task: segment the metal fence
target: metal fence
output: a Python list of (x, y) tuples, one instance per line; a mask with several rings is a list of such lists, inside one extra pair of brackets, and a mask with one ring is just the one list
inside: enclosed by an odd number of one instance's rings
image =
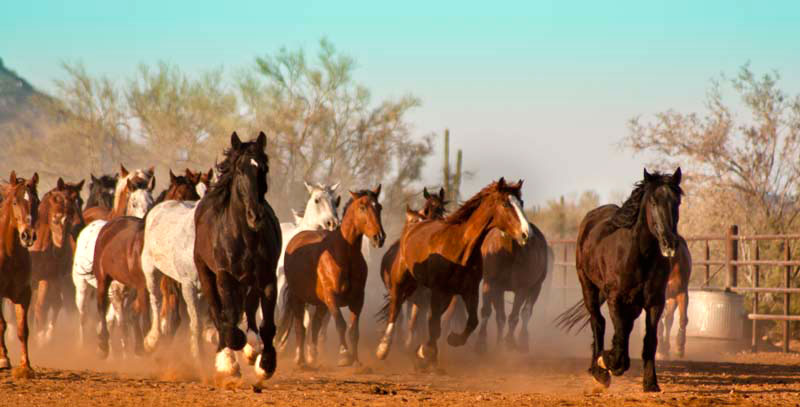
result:
[[(791, 321), (800, 321), (800, 315), (791, 315), (790, 304), (791, 295), (800, 293), (800, 288), (792, 288), (793, 270), (800, 268), (800, 260), (792, 260), (792, 243), (800, 239), (800, 234), (770, 235), (742, 235), (738, 233), (738, 226), (732, 225), (725, 234), (692, 236), (685, 237), (692, 254), (692, 270), (693, 277), (702, 270), (702, 283), (689, 288), (716, 289), (752, 295), (752, 312), (746, 316), (752, 321), (752, 351), (758, 351), (758, 321), (783, 321), (783, 352), (789, 352), (790, 326)], [(580, 292), (574, 270), (575, 239), (550, 240), (556, 257), (554, 264), (554, 289), (561, 289), (563, 298), (575, 299)], [(760, 294), (777, 294), (783, 297), (783, 314), (758, 314)], [(766, 242), (778, 243), (782, 252), (781, 259), (763, 259), (761, 251)], [(762, 279), (765, 273), (782, 272), (782, 284), (778, 287), (762, 287)], [(740, 268), (749, 268), (751, 286), (739, 286)], [(725, 271), (725, 282), (715, 286), (712, 278), (717, 272), (711, 273), (714, 266), (719, 271)], [(718, 248), (721, 244), (724, 248), (721, 253), (715, 253), (712, 247)], [(740, 256), (744, 249), (748, 249), (748, 256)]]

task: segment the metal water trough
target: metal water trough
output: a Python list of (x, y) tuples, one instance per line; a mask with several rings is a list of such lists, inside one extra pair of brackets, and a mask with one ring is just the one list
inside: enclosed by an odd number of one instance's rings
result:
[(744, 325), (746, 318), (746, 313), (743, 296), (729, 291), (701, 289), (690, 289), (689, 294), (689, 306), (688, 313), (689, 323), (687, 327), (687, 336), (705, 338), (738, 341), (744, 339)]

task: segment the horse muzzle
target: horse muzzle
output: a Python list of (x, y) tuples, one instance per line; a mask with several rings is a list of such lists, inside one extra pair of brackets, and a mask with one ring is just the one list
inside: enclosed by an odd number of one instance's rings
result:
[(329, 231), (332, 231), (336, 229), (339, 225), (339, 221), (335, 218), (331, 218), (324, 222), (324, 228)]
[(36, 233), (33, 229), (25, 228), (19, 235), (22, 245), (26, 247), (31, 247), (34, 243), (36, 239)]
[(371, 242), (372, 240), (372, 245), (376, 248), (380, 248), (384, 245), (386, 234), (382, 231), (376, 235), (372, 237)]
[(677, 249), (676, 251), (677, 245), (677, 239), (671, 238), (665, 238), (667, 237), (659, 239), (659, 246), (661, 254), (666, 258), (672, 258), (676, 255)]

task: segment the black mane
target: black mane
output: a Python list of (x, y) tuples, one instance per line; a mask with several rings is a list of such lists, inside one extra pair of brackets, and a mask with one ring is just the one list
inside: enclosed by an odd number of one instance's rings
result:
[[(378, 200), (378, 196), (372, 191), (368, 189), (363, 189), (357, 191), (351, 192), (358, 198), (365, 196), (369, 196), (372, 199), (376, 201)], [(349, 207), (354, 200), (352, 196), (345, 205), (342, 214), (342, 218), (346, 214)]]
[(629, 197), (610, 219), (609, 223), (614, 229), (625, 228), (630, 228), (634, 226), (638, 220), (640, 211), (644, 197), (660, 186), (667, 185), (679, 196), (683, 195), (683, 192), (679, 185), (674, 185), (671, 181), (671, 176), (658, 172), (653, 172), (649, 180), (643, 180), (636, 183)]

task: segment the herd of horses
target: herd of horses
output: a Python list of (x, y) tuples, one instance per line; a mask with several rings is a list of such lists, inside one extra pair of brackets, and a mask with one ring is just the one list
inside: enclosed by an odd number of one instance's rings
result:
[[(369, 247), (382, 248), (387, 237), (382, 222), (381, 186), (349, 192), (349, 198), (338, 217), (340, 202), (336, 185), (306, 184), (310, 198), (303, 212), (294, 212), (294, 222), (280, 223), (267, 199), (269, 163), (265, 150), (267, 139), (263, 131), (253, 141), (242, 141), (234, 131), (220, 163), (212, 171), (170, 174), (170, 185), (155, 200), (152, 195), (156, 183), (153, 168), (129, 171), (122, 165), (118, 175), (92, 176), (85, 205), (80, 195), (84, 181), (72, 185), (59, 178), (55, 187), (38, 199), (38, 174), (26, 180), (12, 172), (7, 184), (1, 185), (0, 224), (0, 296), (14, 304), (21, 351), (20, 370), (31, 373), (28, 348), (28, 316), (31, 303), (38, 341), (51, 341), (56, 319), (65, 302), (74, 300), (80, 319), (78, 341), (87, 347), (90, 320), (97, 319), (97, 349), (101, 359), (109, 355), (111, 329), (119, 329), (125, 352), (150, 353), (177, 331), (183, 313), (189, 319), (190, 354), (199, 367), (203, 365), (203, 340), (216, 344), (215, 370), (218, 375), (239, 375), (238, 350), (260, 379), (270, 378), (276, 370), (277, 351), (285, 346), (292, 330), (295, 335), (295, 363), (302, 367), (316, 364), (319, 333), (329, 319), (333, 319), (340, 343), (338, 366), (359, 366), (359, 325), (365, 302)], [(386, 325), (376, 351), (378, 359), (386, 359), (396, 335), (395, 327), (406, 315), (405, 344), (414, 353), (417, 369), (438, 369), (438, 340), (442, 333), (442, 320), (462, 306), (467, 316), (463, 329), (447, 334), (447, 344), (462, 347), (478, 327), (477, 351), (486, 352), (488, 319), (495, 308), (498, 344), (522, 352), (529, 351), (528, 324), (554, 257), (542, 232), (525, 217), (521, 181), (511, 183), (500, 177), (448, 214), (444, 193), (423, 191), (424, 207), (418, 211), (407, 207), (403, 231), (384, 253), (379, 272), (386, 289), (386, 302), (377, 315)], [(576, 263), (584, 299), (559, 317), (564, 328), (589, 323), (594, 337), (590, 374), (607, 387), (611, 374), (620, 375), (629, 368), (628, 343), (634, 320), (645, 310), (644, 390), (658, 391), (654, 363), (660, 319), (666, 303), (669, 329), (676, 306), (682, 309), (678, 345), (682, 355), (685, 338), (688, 275), (691, 262), (685, 241), (677, 234), (681, 169), (670, 175), (646, 172), (623, 206), (605, 205), (588, 213), (579, 228)], [(605, 320), (599, 309), (606, 302), (615, 328), (612, 350), (604, 350)], [(5, 343), (6, 322), (0, 306), (0, 369), (11, 368)], [(506, 321), (505, 292), (514, 293), (513, 307)], [(417, 322), (420, 314), (427, 316), (427, 327)], [(97, 315), (90, 311), (90, 300), (96, 300)], [(342, 316), (341, 307), (349, 308), (349, 319)]]

